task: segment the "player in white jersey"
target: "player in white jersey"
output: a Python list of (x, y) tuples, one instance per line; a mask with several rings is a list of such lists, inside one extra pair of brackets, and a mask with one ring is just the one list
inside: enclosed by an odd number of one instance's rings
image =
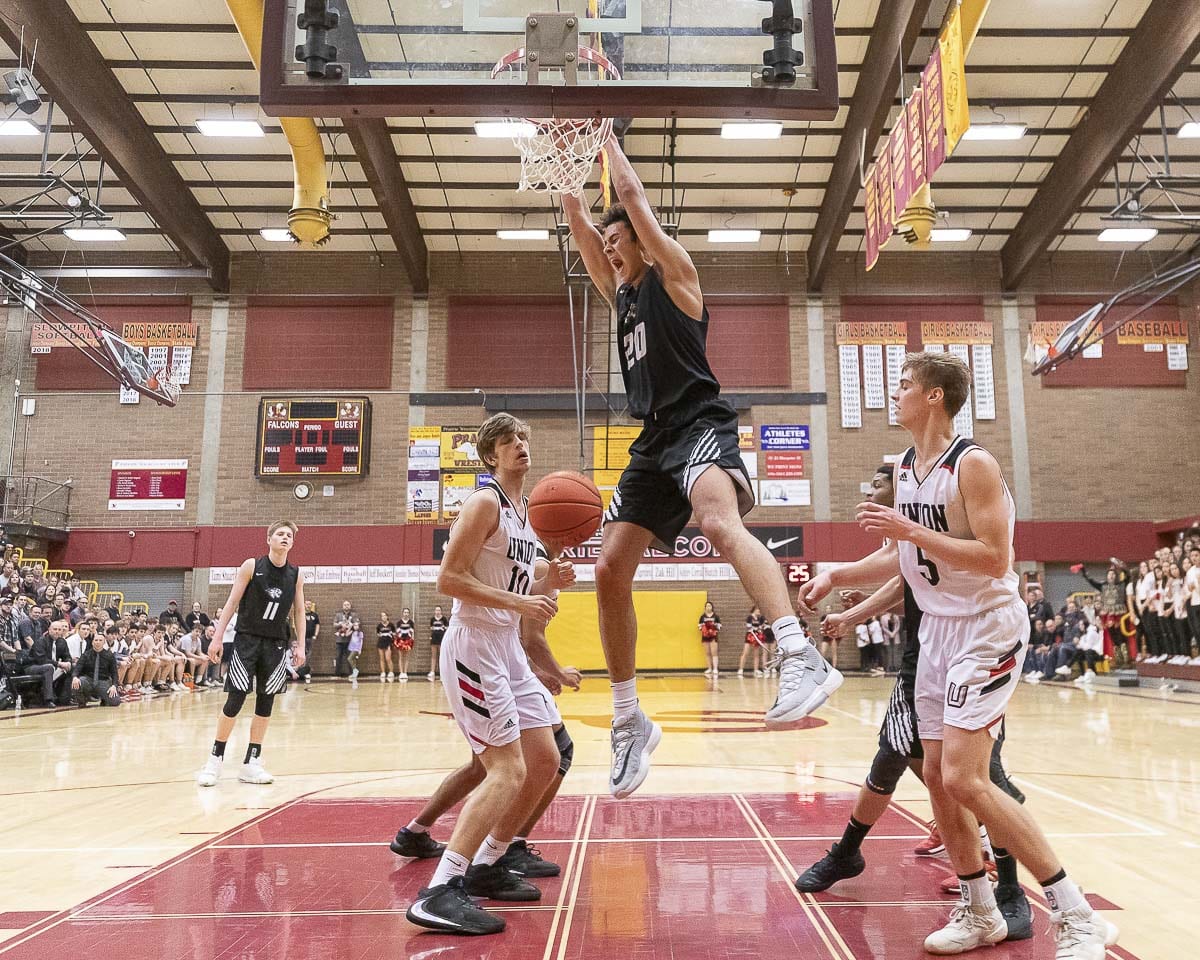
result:
[(421, 890), (406, 914), (410, 921), (426, 928), (461, 934), (497, 933), (505, 928), (504, 920), (477, 907), (470, 896), (513, 901), (539, 900), (539, 889), (496, 863), (546, 792), (560, 765), (552, 727), (560, 721), (552, 699), (531, 671), (518, 633), (521, 618), (546, 624), (558, 611), (552, 593), (575, 582), (572, 564), (558, 559), (549, 562), (544, 578), (534, 580), (537, 540), (529, 521), (522, 487), (530, 466), (527, 424), (502, 412), (488, 419), (478, 431), (478, 453), (495, 478), (468, 498), (452, 528), (438, 576), (438, 591), (454, 599), (453, 614), (440, 651), (442, 680), (456, 720), (487, 774), (463, 809), (429, 886)]
[(897, 463), (895, 508), (868, 502), (859, 505), (858, 518), (863, 529), (893, 542), (861, 561), (819, 576), (801, 588), (799, 600), (810, 608), (838, 585), (887, 580), (899, 570), (923, 612), (919, 635), (921, 651), (916, 684), (918, 731), (925, 754), (924, 772), (939, 829), (960, 881), (961, 898), (946, 926), (926, 937), (927, 953), (956, 954), (1003, 940), (1008, 930), (983, 866), (977, 823), (986, 822), (994, 843), (1009, 850), (1040, 881), (1051, 909), (1057, 960), (1102, 960), (1118, 930), (1094, 912), (1062, 867), (1031, 814), (988, 779), (992, 742), (1017, 683), (1027, 647), (1028, 623), (1012, 569), (1015, 508), (997, 461), (980, 447), (955, 435), (952, 420), (968, 398), (971, 381), (968, 365), (949, 354), (920, 353), (907, 357), (894, 400), (898, 422), (912, 434), (913, 445)]

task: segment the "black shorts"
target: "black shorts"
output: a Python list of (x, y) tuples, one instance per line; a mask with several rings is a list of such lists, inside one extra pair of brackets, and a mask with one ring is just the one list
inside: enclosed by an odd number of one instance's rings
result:
[(629, 522), (653, 532), (655, 547), (673, 554), (675, 541), (692, 515), (690, 496), (694, 483), (707, 468), (715, 465), (729, 473), (734, 482), (740, 515), (745, 516), (754, 506), (752, 486), (739, 450), (737, 413), (727, 401), (716, 398), (688, 409), (672, 411), (663, 424), (648, 421), (630, 448), (631, 460), (623, 472), (603, 522)]
[(917, 732), (917, 722), (915, 702), (915, 678), (905, 678), (902, 674), (896, 684), (886, 710), (884, 720), (879, 733), (879, 747), (893, 751), (906, 758), (913, 759), (924, 759), (923, 748)]
[(431, 635), (430, 642), (431, 646), (440, 646), (442, 642), (442, 636), (436, 635)]
[(377, 639), (377, 650), (382, 651), (389, 649), (392, 645), (392, 637), (381, 637)]
[(249, 693), (253, 690), (266, 694), (277, 694), (284, 689), (288, 677), (285, 659), (288, 644), (286, 640), (263, 637), (237, 632), (232, 645), (232, 651), (225, 683), (225, 691)]

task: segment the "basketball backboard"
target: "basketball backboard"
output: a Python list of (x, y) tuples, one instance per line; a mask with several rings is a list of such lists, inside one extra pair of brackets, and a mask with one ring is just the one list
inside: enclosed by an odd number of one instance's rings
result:
[[(260, 99), (266, 113), (277, 116), (616, 117), (704, 117), (830, 120), (839, 106), (832, 0), (535, 0), (266, 0)], [(560, 72), (546, 71), (533, 86), (524, 74), (507, 72), (493, 80), (493, 68), (505, 55), (525, 46), (528, 22), (542, 12), (577, 16), (578, 43), (598, 49), (619, 68), (621, 79), (581, 72), (573, 87)], [(785, 82), (791, 60), (796, 78)]]

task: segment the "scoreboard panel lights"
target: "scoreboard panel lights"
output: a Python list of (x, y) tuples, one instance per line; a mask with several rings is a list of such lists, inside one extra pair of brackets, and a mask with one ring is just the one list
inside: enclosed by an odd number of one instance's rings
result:
[(260, 400), (257, 437), (256, 476), (289, 478), (299, 476), (324, 477), (362, 477), (368, 474), (371, 406), (368, 397), (265, 397)]

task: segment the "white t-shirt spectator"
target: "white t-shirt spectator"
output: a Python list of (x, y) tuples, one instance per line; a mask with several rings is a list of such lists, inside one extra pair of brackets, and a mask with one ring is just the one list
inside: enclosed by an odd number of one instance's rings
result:
[(877, 619), (870, 621), (867, 625), (869, 634), (872, 644), (883, 644), (885, 640), (881, 624)]
[(1103, 655), (1103, 635), (1094, 622), (1089, 624), (1088, 629), (1077, 639), (1077, 649), (1083, 651), (1090, 650)]
[(197, 655), (201, 653), (201, 638), (195, 636), (190, 632), (181, 635), (178, 640), (179, 649), (184, 653), (190, 655)]
[(1138, 606), (1146, 606), (1152, 593), (1156, 587), (1156, 579), (1153, 572), (1149, 572), (1138, 581), (1135, 591), (1135, 601)]
[[(72, 661), (78, 660), (82, 653), (85, 646), (84, 642), (77, 632), (73, 632), (66, 638), (66, 642)], [(87, 644), (90, 645), (90, 640)]]
[(869, 631), (865, 624), (858, 624), (855, 629), (857, 647), (862, 648), (867, 646), (871, 643)]
[(1200, 606), (1200, 566), (1194, 566), (1188, 570), (1185, 579), (1185, 588), (1189, 596), (1189, 603), (1193, 606)]

